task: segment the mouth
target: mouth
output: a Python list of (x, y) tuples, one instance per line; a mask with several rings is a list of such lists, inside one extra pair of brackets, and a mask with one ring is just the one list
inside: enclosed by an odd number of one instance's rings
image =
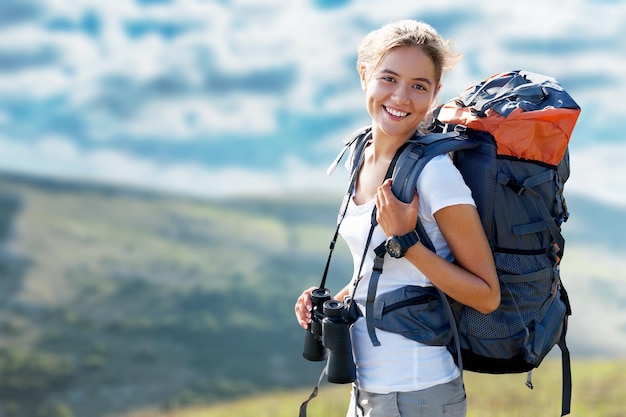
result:
[(410, 113), (405, 112), (395, 109), (384, 106), (383, 107), (388, 114), (394, 117), (399, 118), (403, 118), (410, 114)]

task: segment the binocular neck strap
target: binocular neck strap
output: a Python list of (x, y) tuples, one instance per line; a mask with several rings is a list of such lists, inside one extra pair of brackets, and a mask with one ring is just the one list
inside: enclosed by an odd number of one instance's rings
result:
[(307, 409), (308, 403), (318, 396), (319, 388), (322, 382), (324, 376), (327, 372), (327, 365), (328, 367), (327, 363), (326, 365), (323, 369), (319, 377), (317, 384), (314, 388), (308, 399), (301, 404), (299, 412), (299, 417), (306, 417), (307, 415)]
[(369, 132), (357, 139), (356, 146), (354, 151), (352, 168), (348, 187), (341, 205), (337, 223), (334, 234), (329, 246), (329, 253), (319, 288), (325, 288), (326, 281), (334, 249), (338, 238), (340, 227), (348, 208), (350, 199), (352, 195), (360, 169), (362, 165), (364, 156), (363, 150), (371, 137), (371, 133)]
[[(353, 299), (356, 293), (358, 285), (362, 278), (362, 271), (365, 259), (370, 245), (374, 230), (378, 223), (377, 220), (377, 210), (374, 205), (371, 216), (370, 227), (359, 267), (353, 287), (351, 297)], [(406, 142), (397, 150), (387, 170), (383, 182), (392, 177), (397, 162), (402, 152), (408, 144), (408, 142)], [(384, 240), (377, 249), (382, 246), (384, 252)], [(381, 271), (382, 269), (382, 263), (381, 265)]]
[[(375, 330), (374, 319), (374, 302), (377, 290), (378, 282), (383, 269), (384, 257), (386, 253), (385, 241), (382, 241), (374, 250), (375, 255), (373, 267), (368, 287), (366, 303), (366, 323), (369, 336), (374, 346), (380, 346), (380, 342), (377, 338)], [(358, 285), (362, 278), (362, 270), (367, 253), (371, 243), (373, 232), (377, 224), (377, 210), (375, 206), (372, 211), (370, 228), (358, 271), (357, 277), (354, 282), (351, 297), (354, 299)], [(408, 144), (408, 141), (397, 150), (389, 166), (385, 176), (385, 180), (392, 177), (398, 159), (402, 152)]]

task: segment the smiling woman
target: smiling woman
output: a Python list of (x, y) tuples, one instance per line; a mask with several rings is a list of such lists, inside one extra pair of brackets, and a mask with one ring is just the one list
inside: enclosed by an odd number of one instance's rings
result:
[[(451, 297), (484, 313), (492, 312), (500, 303), (500, 291), (492, 255), (470, 191), (448, 155), (442, 155), (427, 162), (414, 187), (417, 192), (411, 203), (406, 204), (397, 199), (391, 190), (390, 174), (395, 156), (407, 141), (423, 134), (431, 119), (430, 112), (440, 88), (443, 73), (455, 65), (459, 57), (430, 25), (420, 22), (408, 20), (389, 24), (367, 35), (359, 46), (357, 66), (372, 126), (360, 158), (352, 148), (351, 162), (353, 179), (339, 231), (350, 249), (355, 267), (351, 281), (334, 298), (343, 302), (346, 310), (360, 317), (350, 322), (350, 335), (356, 375), (341, 375), (341, 379), (355, 382), (348, 416), (396, 416), (460, 417), (466, 414), (466, 402), (461, 373), (445, 345), (444, 336), (437, 334), (435, 339), (415, 341), (392, 330), (386, 331), (369, 325), (376, 320), (382, 320), (376, 312), (383, 297), (410, 291), (432, 294), (434, 285)], [(320, 312), (313, 310), (314, 301), (319, 308), (319, 290), (308, 288), (297, 300), (295, 310), (299, 324), (315, 336)], [(384, 270), (378, 268), (379, 282), (373, 276), (377, 247), (385, 248), (388, 255)], [(415, 230), (418, 217), (437, 251), (430, 251), (419, 239)], [(335, 341), (323, 330), (323, 344), (331, 350), (328, 365), (329, 382), (336, 378), (330, 359)], [(305, 344), (305, 358), (316, 360), (308, 337)], [(411, 323), (424, 326), (429, 334), (438, 332), (429, 322)], [(433, 315), (443, 315), (443, 304), (438, 304)], [(380, 308), (383, 318), (387, 309)]]
[[(373, 71), (369, 71), (364, 67), (360, 69), (362, 86), (365, 92), (367, 109), (377, 129), (377, 134), (390, 138), (389, 144), (397, 148), (393, 142), (393, 137), (398, 137), (403, 142), (415, 133), (415, 126), (419, 125), (426, 117), (439, 90), (439, 83), (429, 56), (421, 49), (408, 46), (402, 46), (391, 50)], [(374, 195), (366, 196), (368, 202)], [(380, 173), (384, 176), (385, 167)], [(380, 177), (378, 183), (382, 182)]]

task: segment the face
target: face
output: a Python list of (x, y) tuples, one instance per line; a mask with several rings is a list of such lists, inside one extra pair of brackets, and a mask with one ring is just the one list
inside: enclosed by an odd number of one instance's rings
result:
[(366, 103), (367, 109), (372, 119), (372, 128), (375, 133), (400, 141), (405, 141), (413, 135), (419, 124), (428, 112), (439, 90), (439, 86), (435, 78), (435, 68), (431, 59), (418, 47), (405, 46), (392, 49), (383, 59), (373, 74), (362, 74), (362, 83), (366, 96)]

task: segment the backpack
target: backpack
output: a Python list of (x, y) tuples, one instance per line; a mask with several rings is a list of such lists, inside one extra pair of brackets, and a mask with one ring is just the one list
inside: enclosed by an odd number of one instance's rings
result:
[[(569, 352), (565, 342), (568, 318), (571, 314), (571, 307), (559, 273), (559, 265), (563, 255), (565, 242), (560, 227), (569, 217), (563, 193), (564, 185), (569, 176), (568, 142), (581, 109), (553, 78), (525, 71), (514, 71), (495, 75), (470, 88), (440, 107), (436, 113), (435, 131), (460, 131), (477, 146), (455, 151), (453, 160), (472, 192), (485, 232), (493, 253), (501, 287), (501, 304), (497, 310), (486, 315), (452, 301), (463, 369), (476, 372), (498, 374), (528, 372), (527, 384), (532, 390), (531, 371), (538, 366), (553, 347), (558, 344), (562, 352), (563, 380), (562, 415), (569, 415), (571, 399), (571, 374)], [(398, 161), (393, 177), (392, 189), (397, 197), (406, 202), (411, 202), (418, 173), (426, 162), (416, 164), (409, 155), (412, 148), (424, 146), (416, 142), (404, 150)], [(446, 138), (437, 145), (445, 149), (443, 142), (452, 140)], [(453, 144), (445, 150), (456, 148)]]
[[(571, 402), (571, 377), (570, 356), (565, 339), (571, 309), (567, 293), (560, 279), (559, 267), (564, 251), (564, 240), (560, 227), (569, 217), (563, 193), (564, 185), (569, 176), (568, 143), (580, 111), (577, 104), (554, 78), (526, 71), (512, 71), (495, 75), (469, 88), (437, 109), (431, 134), (414, 137), (397, 153), (391, 168), (392, 190), (397, 198), (407, 203), (412, 200), (418, 176), (425, 165), (435, 156), (453, 152), (453, 160), (471, 191), (493, 254), (501, 288), (501, 304), (493, 313), (484, 314), (448, 298), (440, 292), (452, 328), (453, 340), (446, 345), (462, 370), (496, 374), (528, 372), (527, 386), (532, 389), (531, 373), (556, 344), (561, 348), (563, 372), (562, 416), (569, 414)], [(332, 253), (339, 229), (356, 176), (359, 158), (370, 132), (370, 128), (361, 128), (344, 139), (345, 146), (328, 170), (331, 174), (348, 148), (353, 150), (351, 181), (339, 215), (337, 230), (330, 247)], [(384, 247), (374, 248), (376, 256), (368, 290), (368, 300), (374, 300), (378, 277), (382, 272), (385, 254)], [(423, 243), (433, 251), (432, 244), (419, 221), (416, 229)], [(371, 340), (376, 344), (373, 320), (368, 312), (366, 317)], [(324, 287), (330, 259), (330, 253), (320, 287)], [(307, 411), (304, 403), (300, 415)]]

